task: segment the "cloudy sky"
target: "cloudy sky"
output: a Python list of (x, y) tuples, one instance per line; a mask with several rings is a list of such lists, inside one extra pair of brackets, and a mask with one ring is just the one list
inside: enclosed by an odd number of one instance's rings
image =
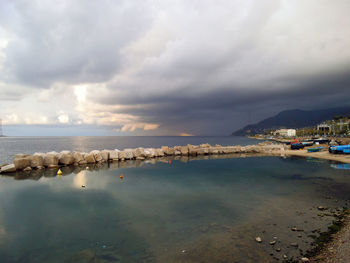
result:
[(286, 1), (270, 0), (141, 0), (94, 0), (90, 1), (2, 0), (0, 4), (0, 117), (3, 121), (4, 131), (10, 135), (227, 135), (244, 125), (270, 116), (282, 110), (295, 108), (308, 109), (350, 105), (350, 0), (307, 0)]

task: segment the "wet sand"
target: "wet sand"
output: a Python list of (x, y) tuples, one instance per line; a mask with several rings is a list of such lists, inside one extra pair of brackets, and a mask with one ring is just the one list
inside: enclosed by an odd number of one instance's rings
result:
[(319, 152), (307, 152), (307, 149), (297, 150), (286, 150), (285, 152), (286, 156), (290, 156), (309, 157), (323, 159), (337, 162), (344, 163), (350, 163), (350, 155), (338, 154), (333, 154), (329, 153), (327, 149), (329, 147), (327, 146), (326, 150)]

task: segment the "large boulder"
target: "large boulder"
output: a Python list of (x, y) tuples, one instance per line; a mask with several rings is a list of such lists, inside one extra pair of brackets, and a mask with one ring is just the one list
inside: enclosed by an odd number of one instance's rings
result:
[(161, 146), (161, 149), (164, 153), (165, 155), (168, 151), (169, 147), (167, 146)]
[(70, 165), (74, 163), (75, 161), (75, 159), (71, 153), (70, 152), (68, 153), (61, 153), (59, 159), (59, 163), (65, 165)]
[(100, 152), (103, 160), (101, 161), (106, 162), (108, 161), (110, 157), (109, 158), (110, 152), (109, 150), (104, 150)]
[(54, 155), (58, 157), (59, 159), (59, 153), (54, 151), (50, 151), (52, 152), (47, 152), (46, 154)]
[(45, 167), (54, 168), (54, 167), (58, 167), (58, 164), (59, 160), (58, 155), (49, 153), (44, 156), (44, 163), (43, 163)]
[(119, 154), (119, 159), (123, 161), (126, 159), (126, 152), (124, 151), (120, 151)]
[(13, 163), (14, 163), (16, 170), (22, 170), (26, 168), (31, 166), (31, 161), (30, 156), (25, 157), (19, 158), (18, 157), (14, 159)]
[(197, 151), (197, 155), (208, 155), (209, 153), (209, 148), (199, 148), (195, 151)]
[(43, 155), (35, 154), (34, 155), (30, 157), (31, 165), (32, 168), (42, 167), (44, 163), (44, 160)]
[(222, 150), (224, 154), (230, 154), (235, 152), (235, 148), (233, 147), (222, 147)]
[(19, 153), (20, 154), (15, 154), (14, 159), (19, 158), (23, 158), (31, 156), (29, 154), (25, 154)]
[(84, 161), (84, 157), (82, 153), (78, 152), (73, 152), (73, 156), (75, 164), (76, 163), (82, 163), (80, 162)]
[(196, 147), (192, 145), (188, 144), (187, 148), (188, 146), (188, 152), (190, 156), (197, 156), (197, 149), (198, 151), (197, 147)]
[(96, 150), (90, 152), (94, 155), (94, 157), (96, 162), (102, 162), (103, 160), (103, 158), (100, 151)]
[(109, 152), (109, 157), (110, 159), (115, 161), (119, 159), (119, 152), (121, 151), (117, 150), (114, 150)]
[(95, 163), (96, 161), (94, 157), (94, 154), (92, 153), (87, 153), (85, 154), (84, 155), (84, 160), (88, 163)]
[(145, 151), (146, 151), (145, 149), (140, 147), (141, 148), (137, 148), (135, 151), (135, 157), (137, 158), (142, 157), (146, 157), (146, 155)]
[(145, 156), (148, 158), (154, 158), (157, 154), (156, 150), (153, 148), (149, 148), (145, 149)]
[(163, 157), (164, 155), (164, 151), (162, 149), (158, 148), (156, 150), (155, 148), (155, 153), (157, 157)]
[(124, 149), (125, 155), (125, 159), (133, 159), (135, 156), (135, 150), (133, 149)]
[(206, 143), (204, 144), (200, 144), (200, 148), (209, 148), (212, 146), (210, 144)]
[(10, 164), (8, 165), (2, 166), (0, 172), (3, 173), (7, 173), (16, 172), (16, 168), (14, 164)]
[(161, 148), (165, 154), (165, 155), (169, 156), (174, 155), (175, 151), (175, 149), (171, 147), (166, 146), (162, 146)]
[(186, 146), (181, 146), (180, 149), (181, 154), (185, 156), (186, 154), (187, 156), (189, 152), (188, 151), (188, 147)]

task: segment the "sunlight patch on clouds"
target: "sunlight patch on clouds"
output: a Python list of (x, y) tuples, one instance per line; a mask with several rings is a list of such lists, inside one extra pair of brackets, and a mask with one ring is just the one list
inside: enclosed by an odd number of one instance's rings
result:
[(122, 132), (132, 132), (136, 130), (137, 129), (142, 129), (146, 131), (147, 130), (154, 130), (159, 128), (159, 124), (145, 123), (133, 123), (129, 124), (125, 124), (121, 129)]
[(74, 93), (77, 99), (78, 103), (81, 103), (85, 101), (86, 100), (86, 96), (87, 88), (84, 84), (83, 86), (80, 85), (74, 87)]
[(68, 115), (64, 113), (60, 113), (57, 118), (59, 122), (60, 123), (65, 124), (69, 123), (70, 118), (69, 117)]
[(185, 133), (180, 133), (179, 136), (195, 136), (193, 134)]

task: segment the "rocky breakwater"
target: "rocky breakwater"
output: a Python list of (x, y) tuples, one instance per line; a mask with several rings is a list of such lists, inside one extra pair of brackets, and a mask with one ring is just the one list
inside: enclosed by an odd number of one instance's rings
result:
[(255, 145), (239, 146), (225, 146), (217, 145), (213, 146), (209, 144), (193, 145), (169, 147), (170, 146), (163, 146), (160, 148), (142, 148), (118, 150), (94, 150), (88, 153), (84, 152), (76, 152), (64, 151), (60, 152), (36, 153), (32, 155), (26, 154), (16, 154), (12, 164), (4, 164), (0, 166), (0, 173), (12, 173), (18, 171), (29, 171), (41, 169), (56, 169), (63, 166), (78, 166), (97, 163), (114, 162), (122, 162), (128, 160), (142, 160), (168, 156), (185, 156), (194, 157), (204, 155), (241, 154), (279, 155), (284, 156), (286, 146), (282, 144), (265, 143)]

